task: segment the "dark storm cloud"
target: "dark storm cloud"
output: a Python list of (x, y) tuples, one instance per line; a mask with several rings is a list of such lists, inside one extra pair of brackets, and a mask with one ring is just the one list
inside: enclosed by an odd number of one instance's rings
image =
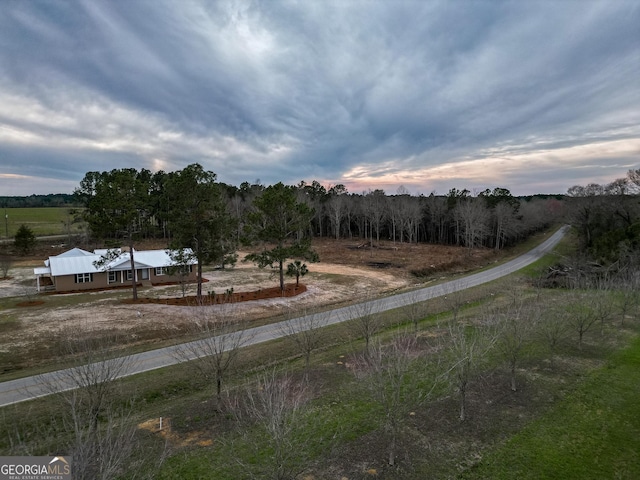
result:
[(562, 191), (581, 180), (608, 182), (633, 167), (640, 149), (640, 33), (640, 9), (634, 1), (605, 2), (569, 0), (561, 2), (439, 1), (181, 2), (146, 1), (8, 2), (0, 16), (0, 164), (0, 188), (32, 193), (31, 185), (73, 188), (87, 171), (124, 167), (174, 170), (197, 160), (229, 184), (260, 179), (264, 182), (311, 180), (347, 184), (351, 189), (382, 188), (392, 191), (403, 183), (413, 192), (502, 185), (518, 193)]

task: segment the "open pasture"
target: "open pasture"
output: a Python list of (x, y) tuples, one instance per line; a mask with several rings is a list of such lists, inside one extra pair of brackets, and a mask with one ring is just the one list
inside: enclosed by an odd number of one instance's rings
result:
[(30, 228), (36, 236), (61, 235), (78, 233), (81, 224), (74, 222), (74, 213), (79, 210), (66, 207), (42, 207), (40, 208), (7, 208), (0, 211), (2, 218), (2, 223), (0, 226), (0, 238), (13, 238), (22, 223)]

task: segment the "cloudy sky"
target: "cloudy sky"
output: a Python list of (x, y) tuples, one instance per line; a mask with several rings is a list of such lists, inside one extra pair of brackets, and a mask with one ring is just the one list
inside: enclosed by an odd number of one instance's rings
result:
[(391, 195), (402, 185), (414, 194), (445, 193), (452, 187), (474, 190), (501, 186), (515, 194), (564, 193), (572, 184), (606, 183), (640, 166), (640, 3), (636, 0), (511, 0), (381, 0), (227, 1), (197, 0), (3, 0), (0, 12), (0, 196), (72, 192), (86, 172), (128, 167), (173, 171), (197, 161), (228, 184), (259, 180), (264, 184), (319, 180), (325, 186), (344, 183), (352, 193), (380, 187)]

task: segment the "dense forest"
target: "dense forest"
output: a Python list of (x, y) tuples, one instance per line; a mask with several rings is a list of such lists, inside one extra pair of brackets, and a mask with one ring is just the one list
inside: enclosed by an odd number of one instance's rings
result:
[(585, 186), (572, 186), (567, 193), (568, 207), (569, 216), (568, 221), (576, 228), (581, 240), (581, 246), (583, 251), (595, 260), (609, 264), (635, 255), (640, 245), (640, 199), (638, 195), (640, 191), (640, 169), (629, 171), (626, 177), (618, 179), (606, 185), (592, 184)]
[[(513, 196), (506, 188), (489, 189), (473, 194), (467, 189), (452, 189), (445, 195), (414, 196), (401, 186), (395, 194), (389, 194), (379, 189), (356, 193), (349, 192), (343, 185), (326, 187), (315, 181), (285, 187), (296, 198), (296, 203), (307, 205), (312, 212), (309, 222), (299, 234), (314, 237), (360, 238), (375, 242), (382, 240), (405, 242), (426, 242), (476, 247), (503, 248), (558, 220), (564, 214), (562, 196), (532, 196), (521, 199)], [(152, 173), (147, 170), (128, 169), (119, 171), (87, 173), (76, 193), (77, 201), (87, 207), (89, 213), (104, 206), (104, 194), (96, 204), (97, 189), (104, 183), (114, 183), (108, 178), (124, 173), (131, 185), (136, 185), (136, 235), (142, 238), (172, 238), (175, 234), (175, 210), (186, 191), (175, 188), (174, 184), (183, 172), (193, 168), (205, 173), (199, 165), (186, 167), (184, 171)], [(210, 183), (211, 195), (218, 195), (226, 205), (226, 212), (233, 220), (238, 240), (242, 237), (248, 216), (255, 208), (255, 203), (270, 187), (257, 183), (243, 183), (238, 187), (216, 182), (213, 172), (207, 172), (207, 180), (198, 182), (198, 188), (204, 188), (203, 184)]]

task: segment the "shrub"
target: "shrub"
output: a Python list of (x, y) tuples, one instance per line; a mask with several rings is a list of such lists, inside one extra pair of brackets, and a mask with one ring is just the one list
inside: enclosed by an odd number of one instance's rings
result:
[(36, 239), (35, 235), (32, 230), (28, 227), (26, 225), (22, 224), (19, 228), (14, 238), (14, 245), (20, 255), (25, 255), (31, 252), (36, 243)]

